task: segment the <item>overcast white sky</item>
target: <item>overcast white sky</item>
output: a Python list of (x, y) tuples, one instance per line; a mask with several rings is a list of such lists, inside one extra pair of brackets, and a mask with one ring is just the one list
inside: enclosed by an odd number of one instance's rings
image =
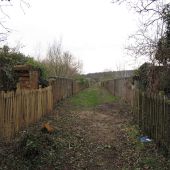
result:
[(134, 15), (128, 11), (126, 7), (113, 5), (110, 0), (42, 0), (29, 0), (31, 7), (29, 8), (24, 7), (25, 15), (17, 2), (14, 7), (9, 7), (7, 11), (10, 18), (6, 22), (13, 30), (8, 39), (8, 45), (14, 46), (19, 41), (26, 46), (22, 50), (24, 53), (33, 56), (40, 54), (41, 58), (45, 57), (46, 50), (49, 44), (55, 40), (59, 40), (62, 39), (62, 45), (65, 50), (69, 50), (72, 54), (83, 62), (83, 73), (96, 72), (100, 72), (105, 70), (128, 69), (134, 69), (134, 58), (128, 57), (124, 49), (125, 45), (127, 42), (128, 36), (136, 30), (136, 19)]

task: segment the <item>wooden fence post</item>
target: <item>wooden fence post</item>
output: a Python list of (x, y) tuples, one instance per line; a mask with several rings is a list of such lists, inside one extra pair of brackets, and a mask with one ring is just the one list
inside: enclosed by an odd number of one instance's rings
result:
[(167, 147), (169, 157), (170, 155), (170, 104), (168, 103), (166, 103), (167, 108), (166, 106), (167, 116), (167, 132), (166, 130), (167, 136)]
[(140, 91), (139, 90), (139, 94), (138, 98), (139, 96), (138, 101), (138, 124), (141, 129), (142, 124), (141, 120), (142, 122), (142, 96)]

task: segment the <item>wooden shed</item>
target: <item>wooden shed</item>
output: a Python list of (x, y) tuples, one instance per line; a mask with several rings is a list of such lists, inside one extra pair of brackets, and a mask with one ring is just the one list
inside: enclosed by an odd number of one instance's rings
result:
[(16, 74), (18, 77), (18, 84), (20, 89), (38, 89), (39, 85), (39, 70), (32, 67), (33, 66), (27, 65), (16, 65), (14, 68), (14, 70)]

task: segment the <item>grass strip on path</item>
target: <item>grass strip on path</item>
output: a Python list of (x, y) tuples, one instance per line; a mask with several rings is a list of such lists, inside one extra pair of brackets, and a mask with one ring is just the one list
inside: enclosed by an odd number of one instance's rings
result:
[[(170, 161), (157, 151), (156, 145), (152, 142), (144, 144), (139, 142), (140, 130), (133, 124), (132, 115), (129, 108), (126, 104), (120, 103), (118, 99), (110, 94), (108, 91), (103, 88), (95, 86), (88, 89), (86, 89), (78, 94), (59, 103), (54, 111), (55, 115), (45, 117), (20, 133), (11, 143), (6, 144), (2, 142), (0, 145), (0, 170), (149, 170), (170, 170)], [(50, 133), (42, 131), (42, 125), (47, 122), (55, 129), (53, 133)]]
[(69, 102), (74, 106), (90, 108), (97, 106), (101, 104), (108, 103), (112, 103), (116, 101), (117, 99), (116, 97), (112, 95), (105, 89), (100, 87), (95, 86), (87, 89), (86, 89), (78, 94), (72, 97)]

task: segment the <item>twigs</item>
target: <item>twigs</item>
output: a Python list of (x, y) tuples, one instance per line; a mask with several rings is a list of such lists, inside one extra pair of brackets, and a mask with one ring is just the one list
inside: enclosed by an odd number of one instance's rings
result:
[(25, 6), (28, 8), (30, 7), (30, 5), (27, 1), (23, 0), (20, 0), (20, 7), (25, 15), (24, 5)]
[(150, 61), (154, 61), (155, 63), (155, 54), (157, 53), (158, 45), (159, 42), (162, 37), (165, 36), (168, 28), (169, 20), (170, 7), (170, 3), (165, 0), (113, 0), (113, 3), (119, 3), (117, 4), (125, 3), (132, 9), (136, 12), (141, 20), (140, 26), (138, 31), (129, 37), (130, 43), (126, 49), (131, 52), (130, 53), (134, 54), (136, 58), (140, 56), (142, 56), (149, 57)]
[[(20, 7), (24, 14), (25, 14), (25, 12), (24, 7), (25, 7), (29, 8), (30, 6), (29, 2), (26, 0), (21, 0), (15, 1), (17, 0), (13, 1), (15, 0), (1, 0), (0, 3), (0, 12), (5, 19), (10, 19), (10, 16), (6, 13), (8, 12), (5, 12), (4, 8), (11, 7), (12, 7), (15, 5), (13, 4), (18, 2)], [(0, 42), (7, 40), (7, 38), (8, 34), (13, 30), (9, 28), (2, 22), (4, 21), (0, 20), (0, 29), (1, 27), (0, 36)]]

